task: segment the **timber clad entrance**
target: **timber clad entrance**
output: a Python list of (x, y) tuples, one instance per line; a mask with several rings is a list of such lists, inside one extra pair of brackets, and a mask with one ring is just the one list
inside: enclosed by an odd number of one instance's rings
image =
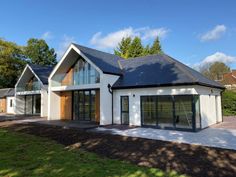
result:
[(61, 105), (61, 119), (64, 120), (71, 120), (72, 114), (71, 110), (72, 100), (72, 92), (61, 92), (61, 99), (60, 97), (61, 101), (60, 99)]

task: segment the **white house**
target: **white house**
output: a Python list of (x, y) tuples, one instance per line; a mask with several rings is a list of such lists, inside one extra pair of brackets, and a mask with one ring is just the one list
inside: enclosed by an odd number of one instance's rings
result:
[(48, 112), (47, 107), (48, 109), (48, 77), (52, 70), (52, 67), (47, 67), (38, 65), (28, 64), (24, 69), (18, 81), (15, 86), (15, 113), (19, 115), (23, 114), (26, 115), (39, 115), (42, 117), (47, 117)]
[(71, 44), (60, 61), (53, 70), (49, 77), (48, 100), (49, 98), (48, 111), (48, 120), (57, 120), (61, 119), (97, 122), (99, 125), (122, 124), (140, 126), (147, 126), (159, 128), (195, 131), (205, 128), (211, 125), (222, 121), (221, 98), (221, 93), (224, 88), (222, 85), (205, 77), (196, 71), (165, 54), (153, 55), (126, 60), (120, 57), (76, 44)]
[(13, 114), (15, 114), (14, 108), (15, 102), (15, 96), (14, 98), (15, 89), (13, 88), (3, 88), (5, 89), (0, 89), (0, 113)]

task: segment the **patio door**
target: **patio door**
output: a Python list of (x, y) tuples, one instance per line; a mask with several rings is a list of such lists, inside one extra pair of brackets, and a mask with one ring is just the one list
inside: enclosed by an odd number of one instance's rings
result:
[(74, 91), (73, 94), (73, 120), (88, 121), (100, 122), (100, 105), (99, 90), (82, 90), (78, 91)]

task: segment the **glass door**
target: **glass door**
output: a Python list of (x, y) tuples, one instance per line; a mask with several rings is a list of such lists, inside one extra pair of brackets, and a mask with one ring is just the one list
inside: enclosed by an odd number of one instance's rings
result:
[(121, 96), (121, 124), (129, 124), (129, 97), (127, 96)]

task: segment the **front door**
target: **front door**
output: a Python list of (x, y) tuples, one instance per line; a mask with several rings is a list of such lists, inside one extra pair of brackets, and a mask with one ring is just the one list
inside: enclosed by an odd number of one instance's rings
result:
[(71, 120), (72, 118), (72, 112), (71, 114), (72, 107), (71, 109), (72, 101), (72, 93), (70, 92), (61, 92), (60, 98), (61, 106), (61, 119), (64, 120)]

